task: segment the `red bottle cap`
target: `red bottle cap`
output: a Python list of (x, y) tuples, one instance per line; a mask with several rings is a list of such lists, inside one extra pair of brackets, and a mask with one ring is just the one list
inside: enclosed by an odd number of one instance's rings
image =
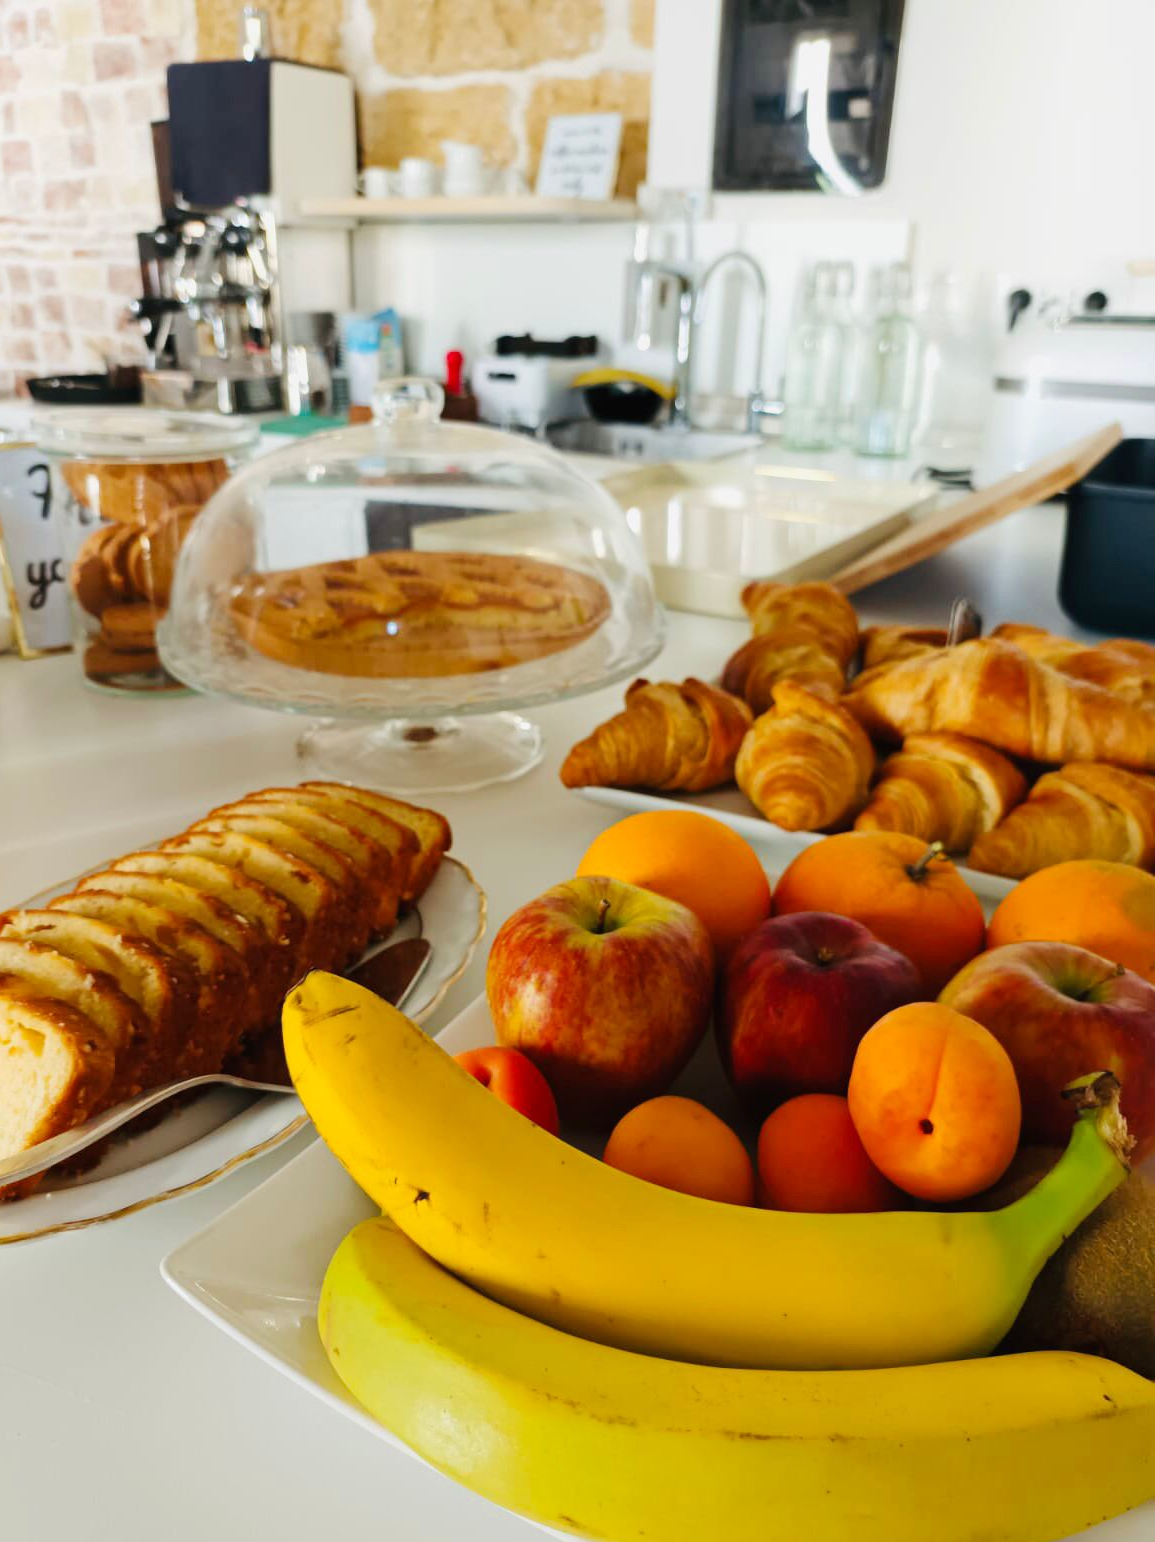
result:
[(449, 395), (461, 395), (463, 390), (463, 376), (464, 354), (458, 350), (452, 350), (447, 353), (445, 362), (446, 382), (446, 389)]

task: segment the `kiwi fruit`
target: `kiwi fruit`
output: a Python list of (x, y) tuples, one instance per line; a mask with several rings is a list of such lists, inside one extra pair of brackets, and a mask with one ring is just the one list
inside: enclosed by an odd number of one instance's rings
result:
[[(1002, 1352), (1059, 1349), (1103, 1355), (1146, 1377), (1155, 1380), (1155, 1184), (1138, 1172), (1131, 1174), (1074, 1232), (1042, 1269), (1012, 1329), (1000, 1347)], [(972, 1203), (990, 1209), (1009, 1204), (1033, 1187), (1057, 1161), (1062, 1151), (1043, 1147), (1024, 1147), (997, 1186)]]

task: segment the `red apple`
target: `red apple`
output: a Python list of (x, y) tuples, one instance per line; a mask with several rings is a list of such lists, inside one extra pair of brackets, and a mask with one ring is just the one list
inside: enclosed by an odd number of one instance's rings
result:
[(581, 1123), (610, 1123), (631, 1106), (666, 1089), (702, 1039), (710, 1019), (714, 972), (713, 944), (701, 920), (683, 905), (614, 879), (590, 876), (563, 882), (513, 914), (498, 931), (488, 960), (486, 990), (498, 1042), (523, 1051), (542, 1071), (553, 1090), (563, 1117)]
[(984, 1025), (1004, 1045), (1014, 1065), (1022, 1097), (1024, 1142), (1053, 1145), (1066, 1143), (1075, 1115), (1060, 1091), (1071, 1081), (1092, 1071), (1111, 1070), (1121, 1082), (1121, 1107), (1137, 1145), (1133, 1159), (1138, 1163), (1155, 1148), (1155, 985), (1135, 973), (1088, 950), (1060, 942), (1038, 941), (1010, 944), (989, 950), (966, 965), (941, 993), (940, 1000)]
[(737, 1091), (761, 1114), (786, 1099), (804, 1093), (845, 1094), (857, 1045), (868, 1029), (887, 1012), (924, 996), (917, 967), (903, 954), (879, 941), (865, 926), (853, 920), (824, 912), (799, 912), (767, 920), (746, 937), (729, 960), (724, 975), (717, 1029), (722, 1061)]

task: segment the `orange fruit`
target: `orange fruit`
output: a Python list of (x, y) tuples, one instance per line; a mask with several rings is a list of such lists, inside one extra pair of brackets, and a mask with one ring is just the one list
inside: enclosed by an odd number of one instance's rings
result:
[(770, 883), (753, 849), (732, 828), (706, 815), (688, 810), (659, 810), (632, 815), (609, 827), (594, 840), (579, 863), (576, 876), (607, 876), (645, 888), (683, 904), (697, 914), (709, 932), (719, 955), (723, 956), (770, 914)]
[(864, 1148), (874, 1165), (901, 1189), (924, 1200), (942, 1202), (963, 1199), (984, 1190), (1000, 1178), (1016, 1153), (1021, 1123), (1020, 1095), (1012, 1062), (1000, 1042), (981, 1024), (939, 1003), (918, 1003), (898, 1008), (880, 1019), (864, 1036), (857, 1051), (848, 1092), (849, 1111)]
[(918, 969), (928, 996), (936, 995), (962, 966), (982, 950), (986, 930), (982, 905), (946, 856), (934, 854), (920, 838), (896, 832), (852, 831), (831, 836), (804, 849), (783, 872), (774, 894), (774, 914), (814, 911), (831, 912), (857, 920), (885, 943), (908, 956)]
[(992, 948), (1015, 942), (1039, 940), (1058, 941), (1076, 945), (1124, 966), (1155, 983), (1155, 876), (1127, 864), (1095, 860), (1075, 860), (1049, 866), (1021, 881), (1002, 901), (991, 918), (987, 945)]
[(847, 1098), (832, 1094), (804, 1094), (785, 1101), (764, 1122), (758, 1137), (757, 1158), (760, 1203), (769, 1208), (816, 1213), (872, 1212), (900, 1208), (901, 1196), (870, 1160), (851, 1119)]
[(696, 1197), (749, 1206), (754, 1200), (754, 1173), (750, 1158), (737, 1135), (723, 1121), (701, 1104), (680, 1096), (664, 1095), (637, 1105), (620, 1120), (609, 1137), (602, 1159), (608, 1164), (650, 1182)]

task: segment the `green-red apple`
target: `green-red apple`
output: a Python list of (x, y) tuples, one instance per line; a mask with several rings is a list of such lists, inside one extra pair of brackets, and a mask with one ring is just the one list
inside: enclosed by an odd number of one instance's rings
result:
[(1155, 985), (1121, 966), (1083, 948), (1059, 942), (1033, 941), (998, 946), (972, 960), (945, 988), (938, 999), (982, 1024), (1001, 1042), (1012, 1060), (1022, 1095), (1024, 1141), (1042, 1144), (1063, 1144), (1076, 1116), (1061, 1094), (1064, 1085), (1094, 1070), (1112, 1070), (1122, 1085), (1120, 1105), (1136, 1144), (1133, 1160), (1139, 1162), (1155, 1149)]
[(662, 1092), (687, 1062), (709, 1026), (714, 974), (714, 949), (703, 923), (686, 907), (639, 887), (604, 877), (581, 877), (559, 884), (509, 917), (497, 934), (488, 960), (486, 989), (498, 1043), (520, 1049), (542, 1070), (555, 1094), (563, 1117), (580, 1123), (608, 1123), (636, 1103)]

